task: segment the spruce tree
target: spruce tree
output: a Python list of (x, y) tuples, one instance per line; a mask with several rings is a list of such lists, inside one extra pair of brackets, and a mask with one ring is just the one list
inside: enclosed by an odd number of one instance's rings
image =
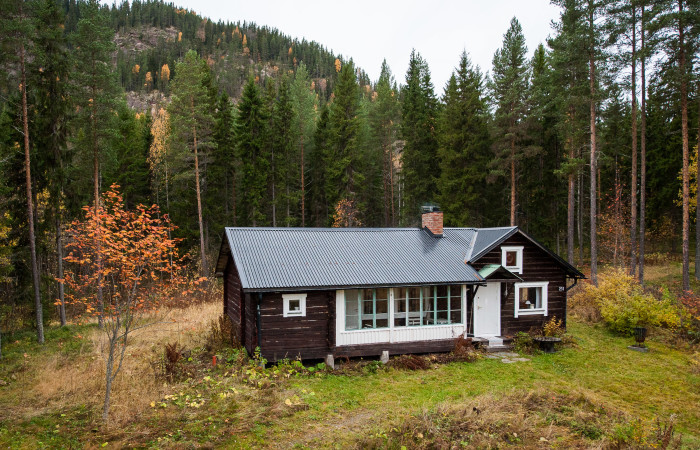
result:
[(292, 127), (295, 131), (296, 139), (293, 144), (296, 148), (294, 152), (299, 156), (298, 184), (302, 190), (299, 195), (300, 207), (301, 227), (305, 226), (308, 213), (306, 205), (306, 187), (308, 183), (305, 176), (308, 164), (308, 154), (313, 152), (313, 138), (317, 115), (318, 102), (317, 95), (314, 94), (306, 66), (302, 61), (296, 71), (290, 94), (292, 103), (293, 119)]
[(270, 159), (265, 146), (268, 119), (259, 90), (254, 79), (250, 78), (244, 88), (242, 96), (238, 104), (238, 109), (234, 125), (237, 157), (241, 161), (240, 210), (242, 214), (241, 221), (243, 225), (258, 226), (267, 225), (269, 220), (265, 212), (265, 205), (270, 202), (266, 194), (270, 167)]
[(418, 52), (412, 50), (406, 77), (406, 84), (402, 90), (402, 117), (400, 130), (404, 143), (401, 161), (401, 182), (402, 186), (401, 211), (401, 220), (404, 225), (416, 225), (420, 221), (419, 209), (422, 204), (435, 201), (438, 197), (437, 182), (440, 176), (437, 152), (438, 145), (436, 128), (437, 106), (428, 66)]
[(520, 180), (521, 193), (520, 198), (520, 207), (523, 215), (521, 224), (527, 231), (540, 238), (546, 245), (559, 250), (562, 224), (566, 219), (561, 198), (565, 196), (566, 189), (561, 177), (553, 176), (562, 161), (561, 146), (555, 127), (558, 120), (556, 106), (553, 97), (551, 58), (544, 46), (540, 44), (535, 50), (530, 63), (531, 68), (529, 121), (531, 125), (530, 136), (533, 145), (542, 149), (535, 157), (527, 159), (521, 163), (522, 172), (528, 174)]
[(226, 226), (236, 226), (237, 188), (237, 174), (240, 165), (235, 153), (235, 142), (233, 134), (234, 112), (233, 106), (227, 94), (223, 92), (218, 98), (216, 109), (214, 116), (215, 123), (213, 135), (214, 145), (212, 152), (212, 162), (208, 170), (208, 180), (209, 186), (206, 203), (211, 219), (213, 228), (219, 232)]
[(117, 133), (111, 148), (114, 160), (110, 166), (110, 172), (105, 177), (109, 185), (115, 182), (120, 185), (126, 207), (133, 209), (140, 204), (147, 205), (153, 204), (151, 192), (151, 178), (147, 161), (151, 142), (150, 135), (150, 117), (145, 113), (136, 113), (132, 110), (122, 101), (117, 110), (117, 124), (116, 129)]
[(65, 15), (60, 5), (53, 0), (40, 0), (35, 4), (36, 28), (35, 47), (36, 53), (31, 68), (31, 76), (34, 86), (34, 114), (31, 123), (30, 134), (34, 136), (39, 174), (44, 178), (49, 194), (50, 213), (45, 220), (54, 222), (46, 227), (53, 227), (55, 231), (56, 265), (57, 291), (59, 311), (59, 319), (62, 326), (67, 324), (64, 294), (63, 275), (63, 242), (62, 235), (64, 208), (65, 167), (70, 161), (67, 149), (68, 125), (71, 109), (71, 104), (67, 83), (71, 66), (71, 62), (64, 30)]
[(328, 105), (324, 104), (321, 108), (315, 131), (313, 137), (313, 147), (309, 155), (308, 161), (309, 206), (310, 224), (315, 227), (320, 227), (329, 225), (330, 213), (329, 203), (326, 199), (326, 166), (329, 159), (328, 155), (330, 151), (331, 134), (330, 121), (330, 114)]
[(280, 189), (278, 205), (282, 206), (283, 214), (282, 224), (288, 227), (301, 222), (298, 209), (299, 199), (301, 190), (298, 183), (299, 177), (299, 158), (296, 153), (297, 129), (293, 127), (293, 112), (290, 97), (290, 87), (288, 78), (284, 75), (279, 86), (277, 97), (272, 108), (271, 127), (271, 144), (277, 156), (275, 171)]
[(528, 76), (528, 66), (525, 59), (527, 50), (522, 29), (517, 19), (513, 18), (503, 40), (503, 45), (495, 54), (493, 60), (493, 70), (490, 86), (495, 109), (494, 126), (494, 148), (496, 157), (492, 163), (491, 178), (505, 176), (509, 179), (510, 191), (510, 226), (517, 224), (517, 196), (518, 168), (520, 161), (534, 153), (534, 149), (528, 147)]
[(440, 164), (440, 176), (438, 183), (440, 205), (445, 213), (445, 224), (453, 226), (480, 226), (484, 224), (487, 206), (484, 202), (490, 189), (485, 188), (485, 168), (488, 163), (490, 154), (490, 139), (487, 124), (488, 115), (483, 93), (483, 77), (478, 67), (473, 67), (466, 53), (463, 52), (456, 70), (449, 79), (443, 98), (444, 106), (440, 114), (438, 124), (440, 145), (438, 152)]
[[(334, 207), (342, 200), (346, 200), (350, 202), (358, 202), (360, 190), (364, 181), (364, 175), (360, 170), (360, 154), (361, 150), (360, 133), (360, 95), (353, 60), (344, 64), (340, 72), (338, 82), (334, 90), (334, 97), (330, 109), (330, 127), (331, 131), (327, 157), (327, 164), (325, 176), (325, 196), (329, 206)], [(355, 203), (355, 207), (362, 212), (362, 205)]]
[[(71, 78), (75, 88), (72, 96), (79, 110), (75, 117), (75, 124), (80, 130), (76, 137), (76, 143), (85, 160), (92, 160), (92, 202), (96, 215), (99, 207), (100, 195), (101, 163), (105, 156), (101, 149), (108, 148), (110, 140), (115, 137), (115, 113), (117, 99), (121, 94), (111, 62), (116, 47), (113, 41), (114, 33), (109, 24), (109, 19), (96, 0), (89, 0), (81, 9), (81, 17), (77, 24), (77, 30), (72, 36), (72, 42), (75, 48), (75, 67)], [(101, 279), (97, 282), (99, 309), (98, 322), (102, 327), (103, 296)], [(74, 187), (74, 193), (83, 191), (79, 185)], [(101, 253), (98, 245), (97, 257), (101, 259)], [(79, 199), (83, 196), (70, 196)]]
[(381, 166), (382, 170), (383, 218), (382, 222), (384, 227), (397, 226), (396, 190), (396, 155), (395, 148), (398, 137), (398, 129), (400, 110), (400, 106), (396, 84), (386, 60), (382, 64), (380, 75), (375, 88), (374, 100), (369, 117), (372, 137), (376, 147), (381, 150), (382, 160)]

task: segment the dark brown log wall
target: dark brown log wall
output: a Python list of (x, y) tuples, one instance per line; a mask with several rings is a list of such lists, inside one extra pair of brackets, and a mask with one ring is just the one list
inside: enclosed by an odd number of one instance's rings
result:
[(285, 358), (320, 359), (330, 353), (331, 338), (329, 324), (333, 323), (335, 315), (331, 308), (335, 308), (335, 291), (308, 291), (306, 299), (306, 317), (283, 317), (283, 299), (281, 293), (263, 293), (261, 305), (261, 349), (263, 357), (272, 362)]
[(419, 341), (396, 343), (383, 343), (343, 346), (335, 347), (332, 352), (335, 358), (351, 357), (377, 357), (381, 356), (382, 351), (389, 351), (389, 355), (430, 353), (449, 352), (455, 349), (455, 339), (442, 340)]
[(243, 316), (244, 320), (243, 331), (243, 343), (250, 356), (254, 354), (255, 348), (258, 346), (257, 313), (258, 294), (245, 293), (243, 297)]
[(232, 320), (234, 331), (234, 335), (239, 342), (243, 343), (243, 330), (242, 301), (243, 293), (239, 275), (232, 259), (230, 255), (224, 273), (224, 313)]
[[(538, 315), (530, 315), (514, 318), (515, 309), (513, 284), (509, 285), (507, 297), (502, 295), (501, 306), (501, 336), (512, 336), (521, 331), (527, 332), (533, 327), (540, 327), (552, 317), (563, 320), (565, 327), (566, 321), (567, 293), (559, 288), (566, 288), (566, 272), (552, 257), (518, 233), (501, 244), (503, 246), (523, 246), (523, 273), (518, 275), (525, 281), (549, 281), (548, 290), (548, 316)], [(472, 265), (478, 270), (487, 264), (501, 264), (502, 253), (500, 245)]]

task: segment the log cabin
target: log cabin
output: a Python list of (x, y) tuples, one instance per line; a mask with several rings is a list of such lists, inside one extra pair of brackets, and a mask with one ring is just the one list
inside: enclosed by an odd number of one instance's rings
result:
[(424, 208), (421, 228), (226, 228), (217, 262), (217, 273), (224, 278), (223, 310), (233, 323), (235, 336), (251, 355), (258, 347), (262, 356), (272, 362), (285, 358), (316, 359), (346, 357), (375, 357), (386, 352), (394, 354), (440, 352), (452, 351), (456, 337), (472, 337), (497, 348), (519, 331), (527, 331), (554, 317), (566, 321), (567, 290), (585, 275), (517, 227), (485, 228), (443, 228), (443, 213), (435, 207)]

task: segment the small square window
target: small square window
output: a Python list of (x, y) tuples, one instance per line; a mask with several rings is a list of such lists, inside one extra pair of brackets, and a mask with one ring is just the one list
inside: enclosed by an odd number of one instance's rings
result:
[(296, 293), (294, 294), (283, 294), (283, 317), (287, 317), (306, 316), (306, 298), (307, 294), (303, 293), (303, 294)]
[(522, 274), (523, 262), (523, 246), (501, 246), (502, 254), (502, 261), (501, 265), (510, 271), (514, 273)]

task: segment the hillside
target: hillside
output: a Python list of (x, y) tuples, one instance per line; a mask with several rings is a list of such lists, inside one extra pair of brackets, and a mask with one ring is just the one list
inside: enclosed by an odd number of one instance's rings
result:
[[(190, 11), (179, 8), (170, 3), (148, 0), (144, 2), (123, 3), (108, 10), (115, 33), (114, 41), (117, 47), (114, 58), (121, 83), (130, 99), (129, 105), (137, 109), (143, 109), (145, 105), (159, 102), (158, 94), (153, 99), (150, 94), (157, 90), (168, 96), (168, 82), (173, 78), (175, 62), (191, 49), (195, 49), (207, 62), (220, 89), (233, 98), (239, 98), (244, 83), (250, 76), (266, 79), (276, 79), (286, 73), (293, 74), (300, 63), (304, 63), (314, 84), (317, 95), (326, 99), (330, 96), (337, 74), (335, 67), (336, 56), (320, 44), (291, 37), (276, 29), (245, 22), (214, 22)], [(66, 9), (66, 14), (79, 13), (79, 7)]]

